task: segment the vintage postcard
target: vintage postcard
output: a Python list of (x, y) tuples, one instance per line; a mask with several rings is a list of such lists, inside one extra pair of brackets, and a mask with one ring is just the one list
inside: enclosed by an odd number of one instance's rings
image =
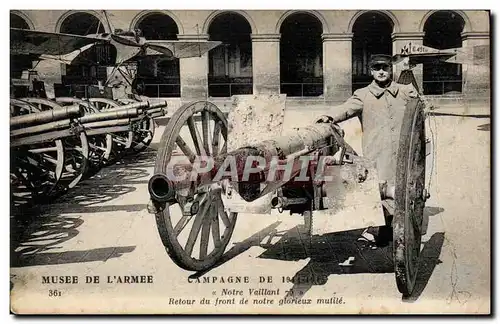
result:
[(10, 10), (10, 312), (19, 314), (491, 314), (490, 87), (490, 11), (479, 10), (138, 10)]

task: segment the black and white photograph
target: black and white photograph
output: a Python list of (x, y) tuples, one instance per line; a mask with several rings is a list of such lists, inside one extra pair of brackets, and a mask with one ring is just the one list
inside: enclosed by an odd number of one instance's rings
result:
[(189, 315), (198, 314), (267, 315), (446, 314), (490, 315), (492, 311), (491, 194), (491, 14), (490, 10), (317, 9), (212, 9), (141, 9), (140, 1), (134, 9), (10, 9), (10, 148), (9, 265), (11, 315), (72, 314), (142, 314)]

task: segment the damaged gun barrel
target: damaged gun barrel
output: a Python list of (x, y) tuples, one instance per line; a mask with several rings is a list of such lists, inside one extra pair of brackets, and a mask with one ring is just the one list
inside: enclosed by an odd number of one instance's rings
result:
[[(198, 183), (208, 183), (228, 179), (234, 181), (233, 175), (237, 175), (236, 187), (238, 192), (243, 199), (249, 202), (277, 189), (298, 175), (304, 167), (299, 157), (333, 145), (332, 151), (337, 152), (338, 144), (335, 140), (337, 130), (332, 125), (325, 123), (317, 123), (306, 127), (294, 129), (274, 139), (266, 140), (254, 145), (239, 148), (228, 153), (215, 157), (212, 162), (212, 167), (204, 174), (196, 178), (177, 180), (170, 178), (166, 173), (157, 173), (153, 175), (149, 182), (148, 188), (152, 199), (159, 202), (171, 201), (175, 196), (176, 191), (189, 188), (194, 180)], [(283, 168), (275, 167), (272, 178), (268, 177), (269, 173), (273, 168), (273, 163), (281, 165), (290, 163), (291, 169), (286, 176)], [(186, 161), (186, 163), (177, 165), (177, 170), (189, 174), (193, 169), (193, 165)], [(265, 165), (255, 165), (257, 159), (265, 161)], [(226, 171), (231, 166), (237, 170)], [(263, 182), (268, 186), (261, 190)], [(228, 159), (232, 159), (233, 163), (227, 163)], [(248, 167), (251, 167), (253, 172), (249, 172)], [(253, 157), (249, 164), (248, 159)]]

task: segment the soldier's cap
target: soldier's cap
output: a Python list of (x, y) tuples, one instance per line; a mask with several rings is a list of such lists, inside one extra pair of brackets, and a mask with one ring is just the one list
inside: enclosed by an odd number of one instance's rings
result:
[(375, 54), (371, 56), (369, 62), (369, 67), (373, 67), (375, 65), (381, 64), (385, 65), (392, 66), (392, 56), (384, 54)]

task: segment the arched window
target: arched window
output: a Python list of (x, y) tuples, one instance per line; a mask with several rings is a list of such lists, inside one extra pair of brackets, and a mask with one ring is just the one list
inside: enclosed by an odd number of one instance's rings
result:
[(280, 40), (280, 92), (292, 97), (319, 96), (323, 94), (323, 67), (322, 26), (321, 22), (313, 15), (306, 13), (294, 13), (286, 18), (283, 22), (280, 28), (281, 37)]
[[(465, 23), (462, 17), (458, 14), (452, 11), (437, 11), (428, 18), (424, 26), (424, 45), (438, 49), (445, 49), (462, 47), (461, 33), (464, 29)], [(423, 69), (423, 82), (424, 94), (431, 95), (438, 95), (462, 92), (462, 64), (450, 63), (440, 61), (424, 62)]]
[(14, 13), (10, 13), (10, 27), (13, 28), (26, 29), (30, 29), (29, 25), (25, 20), (25, 19)]
[(392, 55), (392, 41), (391, 36), (394, 27), (392, 21), (385, 14), (375, 11), (369, 11), (359, 16), (356, 20), (353, 26), (352, 57), (352, 92), (358, 89), (366, 86), (373, 81), (368, 67), (368, 62), (372, 54), (383, 54)]
[[(141, 94), (150, 97), (180, 97), (180, 78), (179, 59), (166, 58), (161, 56), (149, 56), (141, 58), (138, 62), (137, 81), (143, 86), (143, 90), (135, 89)], [(166, 14), (158, 13), (151, 13), (142, 18), (136, 26), (147, 40), (178, 40), (177, 35), (179, 32), (178, 26), (172, 18)]]
[[(32, 69), (33, 66), (31, 58), (25, 55), (10, 55), (10, 79), (21, 79), (23, 72)], [(26, 29), (30, 29), (29, 24), (20, 16), (16, 14), (11, 12), (10, 15), (10, 27), (13, 28)], [(12, 88), (13, 93), (12, 94), (16, 97), (23, 97), (27, 95), (28, 91), (28, 86), (21, 85), (23, 86), (16, 86)]]
[[(82, 54), (78, 64), (69, 65), (65, 65), (62, 74), (62, 87), (55, 86), (56, 96), (74, 96), (80, 98), (88, 97), (87, 88), (90, 85), (96, 85), (100, 80), (103, 84), (107, 78), (107, 69), (105, 64), (112, 60), (113, 56), (117, 54), (108, 46), (94, 46), (92, 49)], [(106, 32), (102, 23), (96, 16), (89, 13), (83, 12), (78, 12), (72, 14), (65, 18), (61, 24), (59, 32), (67, 34), (82, 35), (96, 34)]]

